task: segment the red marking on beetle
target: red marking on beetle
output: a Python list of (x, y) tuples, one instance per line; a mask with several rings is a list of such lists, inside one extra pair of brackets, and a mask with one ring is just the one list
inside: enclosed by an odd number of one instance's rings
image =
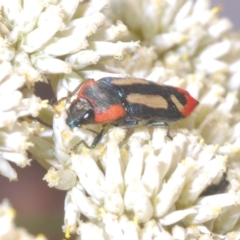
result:
[(95, 85), (98, 83), (93, 79), (88, 79), (90, 80), (86, 81), (79, 91), (77, 97), (78, 98), (84, 98), (84, 95), (85, 89), (89, 88), (91, 85)]
[(186, 99), (187, 102), (185, 106), (184, 105), (184, 109), (181, 112), (184, 117), (188, 116), (194, 109), (199, 103), (199, 102), (192, 97), (188, 92), (188, 91), (185, 90), (177, 87), (173, 87), (175, 88), (180, 92), (183, 94)]
[(109, 107), (109, 108), (104, 111), (100, 112), (96, 108), (95, 113), (95, 122), (101, 124), (102, 124), (114, 121), (119, 119), (125, 116), (126, 115), (126, 111), (125, 110), (121, 104), (116, 104)]

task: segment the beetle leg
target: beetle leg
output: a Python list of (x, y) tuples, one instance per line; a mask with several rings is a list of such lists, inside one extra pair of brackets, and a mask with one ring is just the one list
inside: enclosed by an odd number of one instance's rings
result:
[(74, 151), (82, 144), (87, 148), (91, 149), (95, 148), (97, 144), (98, 144), (102, 137), (104, 130), (105, 130), (105, 126), (104, 125), (99, 133), (93, 130), (85, 128), (86, 129), (96, 134), (97, 135), (94, 139), (91, 145), (89, 145), (83, 140), (82, 140), (78, 143), (72, 148), (70, 149), (70, 153)]
[(139, 122), (137, 120), (131, 119), (124, 119), (124, 121), (120, 121), (114, 124), (114, 126), (119, 127), (127, 128), (131, 128), (137, 126)]
[(101, 130), (98, 134), (94, 139), (90, 147), (91, 148), (95, 148), (97, 144), (98, 144), (102, 137), (103, 133), (105, 129), (105, 126), (103, 126)]
[(95, 148), (97, 144), (98, 144), (101, 139), (106, 126), (107, 125), (104, 125), (101, 130), (100, 132), (97, 132), (91, 129), (83, 127), (82, 125), (82, 129), (83, 128), (95, 134), (96, 134), (96, 136), (93, 141), (90, 147), (86, 142), (82, 140), (81, 142), (88, 148)]
[(167, 128), (166, 136), (170, 139), (172, 140), (174, 138), (171, 136), (170, 129), (170, 125), (169, 127), (168, 123), (159, 121), (155, 121), (152, 119), (153, 120), (148, 120), (148, 122), (139, 121), (134, 119), (128, 118), (130, 119), (125, 118), (123, 122), (119, 122), (113, 126), (123, 127), (126, 128), (130, 128), (134, 127), (138, 125), (144, 125), (156, 127), (157, 126), (162, 126)]
[(90, 146), (83, 140), (82, 140), (79, 142), (71, 148), (69, 154), (73, 152), (82, 144), (87, 148), (91, 148), (91, 146)]
[(173, 138), (170, 133), (170, 127), (168, 123), (164, 122), (151, 122), (147, 123), (147, 126), (163, 126), (167, 128), (167, 131), (166, 135), (168, 138), (172, 140)]

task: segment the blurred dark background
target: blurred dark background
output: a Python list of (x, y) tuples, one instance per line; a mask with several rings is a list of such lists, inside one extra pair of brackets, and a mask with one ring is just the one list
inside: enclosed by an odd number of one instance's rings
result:
[[(46, 172), (36, 161), (32, 161), (31, 166), (21, 169), (14, 166), (18, 173), (18, 182), (10, 182), (5, 178), (0, 175), (0, 184), (1, 188), (0, 193), (0, 202), (5, 198), (9, 199), (10, 202), (17, 212), (16, 223), (19, 226), (24, 227), (31, 233), (35, 235), (39, 233), (44, 233), (49, 240), (60, 240), (64, 238), (61, 227), (63, 224), (64, 202), (65, 192), (49, 188), (46, 183), (42, 179)], [(236, 0), (212, 0), (212, 6), (218, 5), (222, 5), (223, 9), (219, 16), (228, 17), (234, 24), (235, 31), (240, 29), (240, 16), (239, 18), (240, 1)], [(41, 89), (40, 92), (46, 91)]]
[(30, 166), (22, 169), (15, 166), (14, 167), (17, 171), (19, 180), (16, 182), (10, 182), (7, 178), (0, 176), (0, 184), (1, 188), (0, 193), (0, 202), (5, 198), (9, 200), (12, 206), (16, 211), (16, 224), (17, 226), (26, 228), (31, 234), (37, 235), (42, 233), (50, 240), (60, 240), (64, 238), (64, 235), (62, 231), (63, 219), (63, 211), (65, 192), (54, 189), (47, 186), (46, 182), (42, 180), (43, 176), (46, 174), (46, 170), (41, 167), (36, 161), (32, 161)]

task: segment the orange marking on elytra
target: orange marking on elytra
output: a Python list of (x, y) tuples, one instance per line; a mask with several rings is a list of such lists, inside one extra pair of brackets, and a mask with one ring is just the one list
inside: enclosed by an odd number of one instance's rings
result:
[(199, 102), (190, 95), (186, 90), (179, 88), (175, 87), (178, 91), (182, 93), (186, 99), (187, 103), (185, 104), (183, 109), (181, 111), (182, 115), (185, 117), (189, 115), (195, 108), (199, 103)]

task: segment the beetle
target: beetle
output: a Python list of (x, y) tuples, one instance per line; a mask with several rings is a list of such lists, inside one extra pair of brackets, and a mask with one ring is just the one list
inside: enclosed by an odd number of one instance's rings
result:
[[(88, 148), (94, 148), (102, 138), (104, 130), (107, 125), (118, 126), (126, 128), (131, 128), (139, 125), (156, 126), (163, 126), (167, 127), (167, 136), (172, 139), (169, 129), (168, 123), (177, 121), (189, 115), (194, 109), (198, 105), (198, 101), (191, 96), (186, 90), (176, 87), (157, 84), (147, 80), (138, 78), (124, 78), (104, 77), (97, 81), (93, 79), (87, 79), (83, 82), (72, 92), (70, 97), (76, 93), (77, 93), (77, 97), (71, 104), (67, 111), (66, 124), (72, 128), (88, 124), (103, 124), (101, 131), (97, 134), (90, 146), (84, 141), (80, 141), (78, 145), (82, 143)], [(59, 100), (70, 98), (66, 97)]]

